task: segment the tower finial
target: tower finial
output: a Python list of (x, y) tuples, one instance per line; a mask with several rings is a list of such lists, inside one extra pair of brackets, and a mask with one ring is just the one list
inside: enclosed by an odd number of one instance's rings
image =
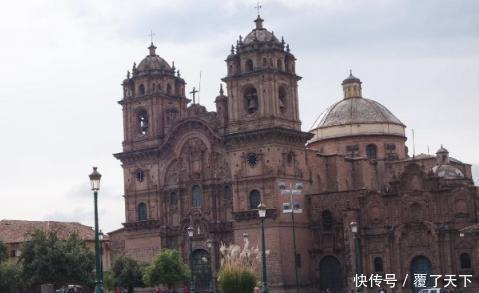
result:
[(153, 40), (153, 36), (155, 35), (151, 29), (150, 31), (150, 35), (149, 33), (151, 43), (149, 48), (148, 46), (148, 48), (150, 52), (150, 56), (154, 56), (156, 55), (155, 51), (157, 47), (154, 45)]
[(222, 96), (224, 95), (223, 87), (222, 83), (220, 83), (220, 92), (219, 90), (220, 96)]
[(153, 45), (153, 36), (155, 35), (151, 29), (150, 32), (150, 40)]
[(153, 44), (153, 41), (149, 47), (148, 46), (149, 51), (149, 55), (151, 56), (155, 56), (156, 55), (156, 51), (155, 51), (157, 47)]
[(260, 10), (262, 7), (262, 6), (258, 1), (257, 4), (255, 7), (257, 10), (257, 17), (255, 21), (254, 21), (256, 24), (256, 29), (262, 29), (263, 27), (263, 20), (260, 16)]
[(352, 70), (350, 68), (349, 73), (350, 71), (350, 76), (352, 76)]

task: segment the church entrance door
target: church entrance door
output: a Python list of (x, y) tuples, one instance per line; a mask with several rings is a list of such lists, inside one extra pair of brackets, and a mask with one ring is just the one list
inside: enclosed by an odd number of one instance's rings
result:
[[(416, 256), (411, 263), (410, 274), (411, 286), (414, 293), (418, 292), (426, 287), (430, 287), (433, 285), (433, 281), (431, 277), (429, 277), (432, 273), (432, 265), (430, 261), (427, 257), (423, 256)], [(414, 283), (415, 279), (415, 274), (426, 274), (427, 276), (422, 284), (420, 283), (423, 281), (416, 280), (416, 284)]]
[(336, 257), (332, 256), (325, 256), (320, 262), (320, 288), (321, 292), (325, 291), (325, 293), (328, 288), (332, 293), (338, 293), (342, 292), (343, 284), (343, 278), (342, 273), (341, 266), (339, 262)]
[(209, 253), (205, 250), (199, 249), (194, 251), (192, 257), (193, 266), (192, 271), (193, 271), (195, 282), (197, 292), (209, 292), (210, 284), (212, 280), (212, 275), (210, 259), (211, 260)]

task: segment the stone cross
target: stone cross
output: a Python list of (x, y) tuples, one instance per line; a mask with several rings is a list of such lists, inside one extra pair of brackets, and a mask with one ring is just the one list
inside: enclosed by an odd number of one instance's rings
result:
[(155, 35), (151, 29), (150, 31), (150, 35), (151, 43), (153, 43), (153, 38)]
[(193, 89), (190, 93), (191, 95), (192, 93), (193, 99), (193, 104), (197, 103), (195, 101), (195, 94), (199, 92), (194, 86)]
[(260, 2), (257, 2), (257, 5), (253, 8), (256, 8), (258, 16), (260, 15), (260, 10), (262, 7), (262, 5), (260, 5)]

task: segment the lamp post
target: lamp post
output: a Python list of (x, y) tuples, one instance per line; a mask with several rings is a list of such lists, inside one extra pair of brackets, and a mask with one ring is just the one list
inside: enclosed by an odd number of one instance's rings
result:
[(191, 226), (190, 225), (187, 229), (187, 233), (189, 238), (189, 250), (190, 268), (192, 276), (190, 283), (190, 289), (192, 293), (195, 293), (195, 276), (193, 270), (193, 259), (192, 240), (194, 233), (194, 228)]
[[(356, 278), (358, 278), (361, 273), (360, 254), (359, 238), (358, 227), (358, 223), (354, 221), (350, 223), (351, 229), (353, 236), (354, 240), (355, 252), (355, 262), (356, 274)], [(362, 291), (360, 286), (359, 286), (355, 288), (357, 292), (361, 292)]]
[(97, 167), (93, 167), (93, 172), (89, 176), (92, 190), (94, 194), (94, 206), (95, 228), (95, 270), (96, 274), (95, 287), (95, 293), (103, 293), (103, 282), (101, 274), (100, 251), (99, 233), (98, 224), (98, 203), (97, 205), (98, 197), (98, 192), (100, 188), (100, 182), (102, 175), (97, 171)]
[(103, 266), (103, 241), (104, 235), (101, 229), (99, 232), (100, 250), (100, 272), (102, 283), (103, 281), (103, 275), (104, 271)]
[(264, 230), (264, 221), (266, 217), (266, 207), (261, 201), (258, 207), (258, 213), (261, 220), (261, 227), (262, 247), (262, 273), (263, 281), (262, 292), (264, 293), (269, 293), (267, 279), (266, 256), (266, 248)]
[(210, 292), (215, 293), (216, 291), (215, 275), (213, 269), (213, 264), (212, 260), (213, 260), (212, 256), (213, 246), (213, 241), (210, 239), (208, 239), (207, 242), (207, 246), (209, 250), (210, 259), (210, 263), (211, 273), (212, 278), (210, 282)]

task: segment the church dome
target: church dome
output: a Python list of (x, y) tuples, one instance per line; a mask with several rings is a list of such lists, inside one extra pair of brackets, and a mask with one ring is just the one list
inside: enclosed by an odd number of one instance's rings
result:
[(264, 20), (258, 15), (258, 17), (255, 21), (256, 25), (256, 28), (251, 31), (245, 38), (242, 43), (246, 45), (257, 41), (260, 42), (267, 42), (271, 41), (273, 42), (280, 43), (280, 42), (273, 33), (264, 28), (262, 24)]
[(139, 71), (158, 70), (172, 70), (172, 69), (168, 63), (162, 58), (160, 56), (156, 55), (155, 51), (156, 47), (152, 43), (149, 48), (150, 52), (150, 54), (145, 57), (139, 64), (137, 67), (138, 72)]
[(463, 172), (456, 167), (450, 164), (450, 159), (448, 150), (441, 145), (440, 149), (436, 152), (436, 156), (438, 164), (432, 168), (433, 173), (437, 176), (447, 179), (457, 179), (464, 178)]
[(432, 168), (433, 173), (437, 176), (440, 177), (447, 179), (457, 179), (464, 178), (464, 175), (461, 170), (451, 165), (439, 165)]
[(334, 104), (321, 114), (314, 124), (312, 129), (318, 128), (351, 124), (379, 123), (394, 124), (404, 126), (401, 121), (390, 112), (387, 108), (376, 101), (364, 98), (349, 98), (340, 101)]
[(344, 93), (344, 99), (334, 104), (321, 114), (317, 119), (310, 130), (314, 135), (312, 141), (343, 136), (381, 134), (401, 136), (405, 136), (405, 125), (390, 111), (384, 106), (378, 102), (370, 99), (362, 98), (361, 80), (350, 73), (349, 77), (342, 82)]
[(260, 43), (267, 43), (276, 47), (283, 47), (284, 43), (277, 38), (274, 33), (270, 31), (263, 27), (263, 19), (258, 15), (257, 19), (255, 20), (256, 26), (244, 39), (240, 39), (240, 43), (241, 47), (248, 47)]

